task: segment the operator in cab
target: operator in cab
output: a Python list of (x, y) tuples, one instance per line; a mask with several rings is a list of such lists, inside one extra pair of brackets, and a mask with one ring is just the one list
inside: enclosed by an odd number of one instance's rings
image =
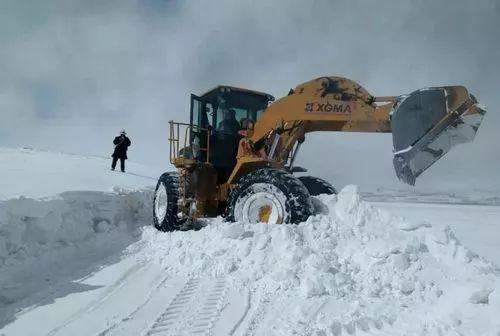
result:
[(232, 135), (233, 136), (237, 134), (240, 129), (240, 124), (236, 119), (236, 113), (234, 109), (223, 109), (222, 113), (223, 115), (223, 120), (218, 124), (217, 128), (217, 132), (228, 135)]

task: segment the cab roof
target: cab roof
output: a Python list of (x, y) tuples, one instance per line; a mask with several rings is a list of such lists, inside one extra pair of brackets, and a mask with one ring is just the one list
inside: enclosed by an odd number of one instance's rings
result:
[(225, 85), (220, 85), (206, 92), (199, 97), (204, 98), (209, 98), (210, 96), (218, 94), (220, 92), (229, 92), (234, 91), (244, 93), (252, 94), (260, 96), (265, 97), (270, 101), (274, 101), (275, 100), (274, 96), (271, 95), (263, 92), (256, 91), (238, 87)]

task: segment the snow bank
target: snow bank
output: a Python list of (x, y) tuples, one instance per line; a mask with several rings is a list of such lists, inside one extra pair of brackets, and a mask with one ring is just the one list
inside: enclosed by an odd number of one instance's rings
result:
[(0, 303), (13, 303), (28, 295), (31, 290), (35, 292), (42, 285), (47, 285), (52, 279), (57, 280), (61, 272), (69, 274), (82, 267), (103, 259), (111, 254), (119, 252), (140, 237), (139, 227), (151, 223), (151, 199), (152, 191), (120, 192), (110, 193), (87, 191), (65, 192), (56, 197), (49, 199), (18, 198), (0, 202)]
[[(348, 186), (337, 196), (323, 196), (319, 199), (325, 204), (323, 212), (298, 225), (251, 225), (240, 223), (228, 224), (219, 219), (198, 232), (157, 233), (153, 228), (144, 228), (142, 244), (146, 245), (142, 258), (162, 263), (168, 271), (193, 276), (229, 277), (233, 285), (274, 296), (285, 302), (276, 313), (276, 319), (287, 319), (288, 329), (282, 333), (329, 335), (353, 334), (355, 330), (383, 329), (385, 334), (494, 335), (500, 330), (500, 276), (495, 268), (466, 249), (455, 237), (449, 228), (424, 222), (412, 223), (371, 206), (361, 200), (356, 187)], [(311, 315), (311, 309), (317, 312)]]
[(7, 317), (39, 301), (50, 292), (62, 293), (73, 288), (72, 281), (76, 278), (86, 276), (101, 267), (116, 260), (127, 246), (140, 239), (140, 226), (152, 223), (151, 197), (158, 172), (132, 162), (127, 162), (127, 173), (110, 171), (111, 158), (49, 152), (23, 148), (0, 148), (0, 326)]

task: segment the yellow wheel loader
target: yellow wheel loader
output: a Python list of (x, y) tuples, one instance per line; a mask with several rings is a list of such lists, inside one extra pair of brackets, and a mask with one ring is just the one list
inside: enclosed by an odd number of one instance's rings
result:
[(312, 195), (337, 193), (327, 181), (309, 176), (295, 177), (294, 173), (307, 171), (293, 164), (308, 132), (323, 131), (392, 133), (394, 149), (393, 162), (396, 174), (401, 181), (413, 185), (416, 178), (457, 144), (472, 141), (486, 112), (464, 86), (430, 87), (399, 96), (375, 97), (354, 81), (340, 77), (321, 77), (299, 85), (277, 101), (270, 94), (229, 86), (219, 86), (200, 96), (191, 95), (190, 116), (189, 124), (170, 121), (170, 161), (178, 170), (163, 174), (158, 181), (154, 198), (154, 224), (157, 229), (167, 231), (193, 228), (204, 218), (222, 216), (231, 221), (242, 221), (252, 223), (296, 223), (306, 220), (313, 212)]

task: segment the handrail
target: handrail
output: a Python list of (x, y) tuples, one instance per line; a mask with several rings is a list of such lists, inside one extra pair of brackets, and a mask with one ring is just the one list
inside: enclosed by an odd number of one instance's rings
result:
[[(189, 123), (175, 122), (171, 120), (169, 121), (170, 129), (169, 138), (168, 138), (170, 145), (170, 151), (169, 155), (170, 161), (173, 165), (179, 158), (189, 158), (185, 155), (189, 152), (185, 149), (193, 149), (193, 145), (191, 142), (191, 132), (195, 132), (200, 133), (206, 131), (206, 147), (201, 147), (197, 148), (198, 151), (202, 151), (206, 152), (206, 158), (203, 162), (208, 163), (210, 160), (210, 141), (211, 129), (201, 127), (197, 125), (187, 124)], [(184, 133), (184, 139), (180, 139), (181, 127), (185, 128)], [(180, 149), (184, 149), (182, 156), (180, 153)], [(184, 146), (180, 147), (182, 141)], [(191, 159), (197, 159), (195, 158), (191, 157)]]

